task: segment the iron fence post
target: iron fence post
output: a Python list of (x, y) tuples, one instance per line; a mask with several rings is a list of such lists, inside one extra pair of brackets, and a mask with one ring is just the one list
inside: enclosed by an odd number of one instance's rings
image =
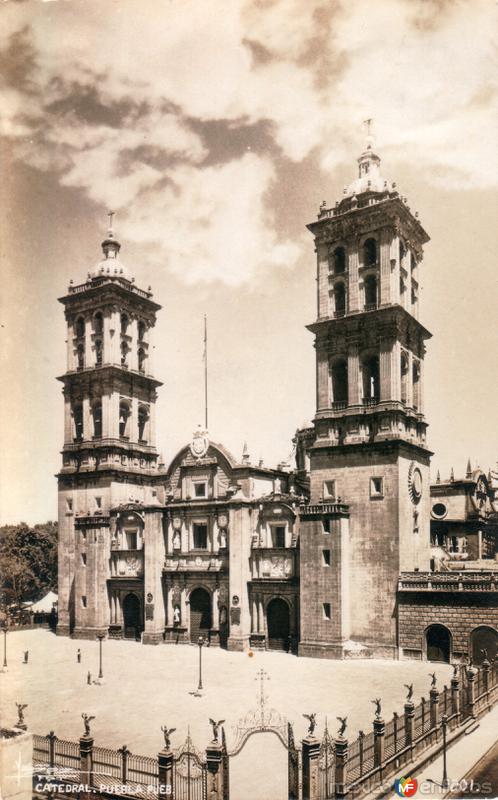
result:
[(341, 800), (347, 797), (349, 789), (347, 783), (346, 767), (348, 756), (348, 740), (340, 735), (339, 737), (334, 740), (335, 754), (335, 796), (337, 800)]
[(222, 753), (222, 748), (219, 744), (212, 742), (206, 749), (206, 760), (208, 775), (208, 780), (210, 784), (207, 789), (210, 800), (222, 800), (224, 795), (223, 778), (223, 771), (221, 768), (223, 751)]
[(51, 731), (48, 735), (49, 745), (49, 766), (52, 770), (55, 765), (55, 744), (57, 737), (54, 732), (55, 731)]
[(433, 687), (430, 691), (430, 725), (431, 729), (435, 730), (436, 741), (438, 737), (439, 715), (439, 692), (437, 688)]
[(320, 742), (313, 736), (308, 736), (302, 740), (303, 767), (302, 765), (303, 782), (303, 800), (319, 800), (320, 783), (319, 782), (319, 766)]
[(382, 767), (384, 760), (385, 729), (385, 721), (381, 718), (375, 718), (373, 723), (374, 737), (374, 767)]
[(489, 661), (486, 657), (482, 663), (483, 679), (483, 687), (485, 692), (488, 693), (490, 684), (490, 668), (491, 666)]
[(164, 797), (168, 800), (174, 800), (173, 769), (174, 757), (171, 749), (163, 749), (158, 754), (158, 781), (159, 797)]
[(121, 779), (123, 786), (127, 781), (127, 767), (129, 751), (126, 745), (122, 745), (124, 746), (117, 751), (121, 754)]
[(451, 679), (451, 705), (452, 715), (457, 715), (457, 722), (460, 722), (461, 708), (460, 683), (460, 679), (457, 671), (455, 671), (453, 676)]
[(85, 787), (79, 796), (83, 800), (87, 800), (92, 796), (91, 788), (93, 785), (93, 749), (94, 741), (91, 736), (82, 736), (79, 741), (80, 751), (80, 776), (81, 784)]
[(468, 682), (467, 691), (467, 695), (469, 714), (470, 717), (475, 718), (475, 679), (476, 673), (475, 669), (471, 665), (467, 670), (467, 678)]

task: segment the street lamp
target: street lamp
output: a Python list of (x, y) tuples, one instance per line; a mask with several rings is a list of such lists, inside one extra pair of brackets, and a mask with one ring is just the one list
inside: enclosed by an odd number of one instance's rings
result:
[(101, 633), (96, 635), (99, 642), (99, 669), (98, 680), (103, 679), (102, 656), (102, 643), (105, 637), (105, 633)]
[(448, 718), (446, 714), (443, 714), (441, 723), (442, 725), (443, 749), (443, 767), (442, 788), (446, 790), (449, 786), (449, 783), (447, 773), (447, 762), (446, 758), (447, 754), (447, 747), (446, 736), (447, 732)]
[(204, 644), (204, 638), (200, 635), (198, 639), (199, 653), (199, 674), (198, 691), (203, 690), (202, 679), (202, 648)]

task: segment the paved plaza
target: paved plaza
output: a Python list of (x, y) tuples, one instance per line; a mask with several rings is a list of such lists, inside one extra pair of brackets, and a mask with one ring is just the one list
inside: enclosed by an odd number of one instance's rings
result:
[[(414, 683), (414, 698), (428, 694), (430, 682), (429, 672), (436, 671), (439, 686), (449, 682), (452, 670), (448, 665), (403, 661), (357, 660), (339, 661), (300, 658), (277, 652), (234, 653), (215, 648), (203, 648), (203, 692), (200, 698), (190, 695), (198, 686), (198, 647), (186, 645), (143, 646), (131, 641), (108, 640), (103, 643), (104, 685), (87, 685), (87, 672), (91, 671), (93, 680), (98, 676), (98, 643), (57, 637), (47, 630), (14, 631), (8, 635), (8, 672), (2, 676), (0, 706), (4, 723), (15, 722), (15, 701), (27, 702), (26, 718), (31, 731), (44, 734), (52, 729), (61, 737), (77, 739), (82, 731), (81, 712), (96, 716), (91, 728), (97, 743), (117, 748), (125, 742), (133, 752), (155, 755), (162, 744), (161, 724), (176, 728), (173, 744), (177, 745), (186, 737), (188, 725), (197, 747), (203, 748), (210, 738), (209, 717), (225, 720), (229, 747), (231, 728), (246, 712), (256, 707), (258, 686), (255, 675), (262, 666), (270, 678), (264, 685), (269, 704), (294, 724), (297, 739), (306, 733), (306, 723), (301, 714), (318, 712), (318, 736), (327, 716), (331, 730), (335, 732), (337, 716), (348, 716), (348, 734), (352, 739), (360, 728), (369, 730), (374, 714), (373, 698), (381, 697), (383, 717), (387, 720), (395, 709), (401, 713), (406, 692), (403, 684)], [(23, 652), (29, 648), (29, 663), (22, 664)], [(77, 664), (76, 653), (81, 648), (81, 664)]]

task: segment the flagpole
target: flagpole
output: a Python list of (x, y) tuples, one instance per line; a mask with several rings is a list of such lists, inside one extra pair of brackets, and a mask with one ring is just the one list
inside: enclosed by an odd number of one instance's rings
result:
[(208, 373), (207, 350), (207, 317), (208, 316), (204, 315), (204, 378), (205, 400), (205, 426), (206, 432), (208, 429)]

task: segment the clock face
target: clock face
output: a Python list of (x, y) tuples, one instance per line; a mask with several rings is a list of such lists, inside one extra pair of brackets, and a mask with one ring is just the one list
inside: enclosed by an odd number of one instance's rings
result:
[(413, 475), (413, 491), (416, 496), (420, 497), (422, 492), (422, 477), (420, 471), (417, 469), (415, 469)]
[(412, 462), (410, 465), (408, 477), (408, 487), (411, 499), (414, 504), (418, 504), (422, 495), (423, 485), (421, 470)]

